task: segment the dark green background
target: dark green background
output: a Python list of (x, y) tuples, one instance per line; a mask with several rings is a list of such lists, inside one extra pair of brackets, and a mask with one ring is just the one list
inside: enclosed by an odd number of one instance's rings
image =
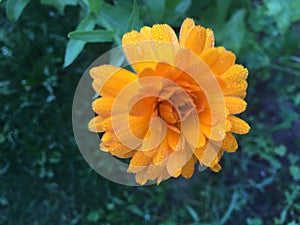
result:
[[(278, 224), (300, 225), (300, 59), (299, 52), (300, 20), (300, 0), (280, 1), (276, 0), (250, 1), (217, 0), (185, 1), (115, 1), (70, 0), (62, 1), (30, 1), (18, 19), (18, 10), (22, 9), (20, 3), (28, 3), (23, 0), (9, 0), (0, 2), (0, 125), (0, 224), (40, 225), (63, 224), (243, 224), (251, 225)], [(155, 23), (169, 23), (178, 33), (181, 22), (187, 17), (195, 18), (196, 23), (212, 28), (215, 32), (217, 45), (222, 45), (236, 53), (238, 61), (249, 68), (248, 110), (241, 116), (250, 123), (252, 129), (248, 135), (238, 137), (240, 149), (234, 154), (225, 154), (221, 162), (223, 169), (220, 173), (196, 172), (191, 179), (170, 179), (157, 186), (129, 187), (110, 182), (93, 171), (83, 159), (77, 147), (72, 133), (71, 114), (72, 100), (78, 81), (89, 64), (98, 56), (113, 47), (111, 40), (117, 45), (123, 33), (134, 28)], [(81, 54), (79, 49), (73, 54), (65, 55), (69, 32), (73, 31), (88, 15), (97, 20), (94, 29), (103, 29), (105, 35), (96, 37), (91, 33), (73, 33), (70, 37), (92, 42), (87, 44)], [(66, 61), (68, 57), (75, 58), (78, 52), (79, 56), (69, 67)], [(107, 21), (106, 27), (99, 19)]]

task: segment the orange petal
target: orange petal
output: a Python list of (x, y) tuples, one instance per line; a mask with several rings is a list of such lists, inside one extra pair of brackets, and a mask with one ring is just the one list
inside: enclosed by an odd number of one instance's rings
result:
[(152, 39), (151, 28), (152, 27), (145, 26), (140, 29), (140, 33), (144, 35), (145, 39), (150, 40)]
[(144, 98), (135, 103), (130, 112), (130, 115), (135, 116), (144, 116), (152, 114), (157, 103), (156, 97), (148, 97)]
[(179, 177), (181, 173), (181, 169), (178, 169), (172, 176), (175, 178)]
[(226, 107), (228, 110), (230, 114), (238, 114), (246, 110), (247, 103), (242, 99), (241, 98), (233, 97), (226, 97), (224, 98)]
[[(136, 178), (136, 182), (142, 185), (143, 185), (147, 182), (146, 171), (147, 170), (143, 170), (138, 172), (137, 171)], [(129, 170), (128, 168), (128, 172), (130, 172)]]
[[(138, 138), (141, 140), (144, 138), (147, 132), (148, 131), (150, 118), (147, 116), (143, 117), (139, 117), (129, 116), (129, 120), (127, 121), (126, 117), (125, 117), (121, 115), (119, 117), (115, 116), (113, 118), (113, 128), (115, 133), (119, 139), (119, 141), (135, 149), (139, 147), (141, 143), (141, 141), (137, 142), (136, 139), (133, 139), (133, 136)], [(125, 125), (125, 123), (129, 123), (129, 127)], [(127, 129), (130, 128), (129, 130)]]
[(233, 133), (240, 134), (245, 134), (249, 132), (250, 128), (250, 126), (243, 120), (237, 117), (233, 116), (228, 116), (228, 118), (230, 121), (232, 126), (231, 130)]
[(183, 177), (188, 178), (192, 177), (193, 173), (194, 173), (194, 169), (195, 163), (196, 161), (194, 157), (192, 156), (187, 163), (182, 169), (181, 173)]
[(235, 60), (235, 56), (232, 52), (226, 51), (219, 56), (219, 57), (217, 61), (210, 69), (216, 74), (221, 74), (225, 72), (227, 70), (234, 64)]
[(102, 137), (101, 140), (102, 143), (100, 143), (106, 146), (110, 145), (113, 141), (117, 140), (118, 141), (116, 138), (115, 134), (111, 131), (107, 131), (109, 132), (105, 132)]
[(197, 148), (203, 147), (205, 145), (206, 141), (206, 139), (204, 135), (200, 130), (199, 132), (199, 136), (198, 141), (196, 147)]
[(170, 176), (166, 168), (163, 168), (160, 175), (159, 176), (157, 180), (157, 185), (159, 185), (161, 181), (168, 179)]
[(204, 48), (206, 43), (206, 29), (200, 26), (196, 26), (192, 28), (189, 33), (184, 44), (184, 46), (188, 49), (192, 51), (197, 55), (200, 55)]
[(225, 130), (226, 132), (230, 131), (232, 126), (231, 127), (231, 123), (229, 119), (226, 119), (225, 122)]
[(90, 74), (94, 80), (93, 85), (94, 90), (102, 96), (107, 97), (105, 96), (116, 97), (123, 88), (129, 84), (137, 79), (137, 76), (133, 73), (127, 70), (117, 67), (110, 65), (103, 65), (98, 67), (94, 67), (90, 70)]
[(171, 70), (173, 70), (173, 67), (172, 67), (168, 64), (161, 62), (159, 62), (155, 65), (157, 66), (153, 69), (149, 68), (145, 68), (139, 75), (139, 78), (153, 76), (162, 77), (167, 74)]
[(175, 151), (168, 157), (167, 164), (166, 166), (169, 174), (170, 174), (170, 176), (176, 177), (180, 175), (181, 170), (185, 164), (187, 159), (186, 158), (186, 152), (184, 151)]
[(103, 121), (102, 126), (105, 132), (106, 131), (112, 131), (113, 129), (112, 123), (112, 119), (113, 118), (109, 117), (107, 118)]
[(204, 95), (203, 91), (196, 91), (190, 94), (193, 99), (193, 101), (196, 107), (198, 113), (202, 112), (204, 110), (205, 106), (205, 102), (207, 102), (205, 94)]
[(212, 30), (210, 29), (206, 29), (206, 40), (204, 48), (204, 50), (214, 47), (214, 34)]
[(170, 148), (174, 151), (177, 149), (178, 149), (180, 142), (180, 134), (177, 133), (169, 128), (168, 127), (167, 133), (167, 137), (168, 143)]
[[(116, 136), (112, 135), (111, 134), (111, 139), (109, 142), (108, 139), (105, 143), (104, 140), (100, 145), (100, 149), (104, 151), (109, 152), (113, 155), (120, 158), (128, 158), (132, 156), (133, 156), (134, 152), (133, 150), (125, 146), (121, 143), (118, 140)], [(107, 131), (106, 133), (108, 133)]]
[(205, 51), (204, 50), (200, 56), (210, 68), (216, 63), (219, 57), (219, 55), (226, 51), (224, 47), (213, 47), (215, 48), (210, 48)]
[(129, 158), (133, 156), (133, 155), (136, 151), (131, 149), (124, 145), (119, 141), (117, 137), (113, 132), (109, 131), (106, 131), (102, 137), (100, 147), (101, 150), (106, 152), (110, 152), (111, 154), (120, 158)]
[(246, 90), (248, 86), (247, 82), (243, 80), (237, 83), (231, 83), (229, 84), (222, 90), (224, 95), (227, 96), (232, 96), (241, 97), (241, 98), (245, 97)]
[(157, 60), (155, 61), (156, 57), (155, 50), (151, 42), (150, 43), (151, 39), (149, 39), (149, 28), (142, 28), (143, 32), (144, 33), (140, 33), (136, 31), (132, 31), (123, 35), (122, 40), (122, 44), (124, 52), (131, 65), (138, 74), (146, 68), (150, 68), (154, 69), (156, 65)]
[(147, 168), (145, 173), (145, 177), (150, 180), (153, 180), (158, 178), (161, 174), (164, 168), (163, 165), (156, 165), (150, 164)]
[(168, 79), (172, 81), (176, 81), (178, 78), (179, 77), (180, 77), (183, 72), (183, 71), (178, 68), (172, 68), (165, 72), (164, 74), (164, 78)]
[(198, 139), (200, 138), (201, 140), (201, 130), (200, 132), (201, 124), (194, 118), (193, 114), (189, 115), (181, 124), (182, 136), (183, 134), (184, 139), (189, 145), (192, 149), (193, 148), (199, 144), (201, 144), (201, 141), (203, 141)]
[(169, 156), (170, 152), (167, 140), (167, 138), (165, 138), (158, 148), (156, 155), (153, 158), (153, 162), (155, 165), (159, 165), (160, 164)]
[(152, 158), (147, 156), (144, 152), (140, 151), (137, 151), (134, 155), (130, 161), (129, 168), (128, 167), (128, 172), (136, 173), (141, 171), (145, 169), (146, 169), (147, 166), (151, 164), (152, 160)]
[(231, 52), (229, 51), (225, 51), (219, 56), (218, 60), (211, 68), (212, 71), (216, 74), (221, 74), (228, 70), (232, 65), (234, 65), (236, 59), (235, 55)]
[(168, 123), (173, 124), (177, 122), (179, 118), (179, 116), (173, 106), (168, 101), (164, 101), (159, 104), (159, 112), (161, 117)]
[(226, 83), (236, 83), (241, 81), (247, 79), (248, 74), (248, 70), (244, 67), (241, 65), (236, 64), (232, 66), (225, 72), (221, 76)]
[(200, 161), (198, 162), (201, 162), (204, 152), (204, 145), (203, 147), (197, 148), (196, 148), (194, 152), (194, 156)]
[(246, 91), (241, 93), (237, 96), (243, 99), (245, 99), (246, 95), (247, 95)]
[(184, 46), (185, 42), (186, 42), (186, 38), (187, 38), (190, 31), (195, 25), (193, 19), (188, 18), (184, 20), (181, 26), (180, 33), (180, 45), (183, 46)]
[(124, 154), (120, 156), (115, 155), (117, 156), (117, 157), (126, 159), (130, 158), (134, 157), (132, 156), (137, 152), (133, 150), (132, 151)]
[(173, 64), (178, 48), (175, 46), (178, 46), (178, 40), (176, 35), (174, 31), (171, 27), (166, 24), (158, 24), (153, 26), (151, 31), (153, 43), (152, 43), (156, 58), (155, 57), (156, 62), (160, 62), (165, 61), (171, 64)]
[(103, 117), (107, 117), (111, 116), (111, 112), (114, 101), (114, 98), (108, 97), (100, 97), (102, 98), (97, 98), (97, 99), (93, 101), (92, 106), (94, 112)]
[(174, 68), (175, 67), (173, 67), (170, 65), (166, 63), (162, 62), (158, 62), (158, 63), (155, 70), (157, 74), (158, 77), (161, 73), (163, 74), (170, 70)]
[(209, 168), (211, 169), (211, 170), (215, 172), (219, 172), (222, 168), (220, 164), (218, 163), (213, 166)]
[(97, 116), (93, 118), (89, 121), (88, 127), (90, 131), (95, 132), (104, 132), (105, 130), (103, 126), (103, 123), (105, 119), (104, 118), (100, 116)]
[[(213, 151), (217, 153), (214, 159), (209, 166), (211, 168), (215, 167), (216, 166), (218, 167), (221, 165), (217, 166), (219, 162), (220, 161), (222, 156), (224, 152), (224, 150), (220, 149), (216, 152), (215, 148)], [(215, 171), (216, 172), (217, 172), (222, 168), (220, 167), (219, 170)], [(212, 170), (214, 171), (213, 168)], [(206, 155), (206, 152), (205, 153)]]
[(204, 107), (206, 108), (198, 114), (198, 117), (201, 124), (211, 125), (212, 123), (212, 113), (208, 107)]
[(212, 143), (208, 142), (205, 146), (200, 148), (196, 148), (194, 154), (199, 161), (201, 163), (205, 165), (210, 167), (213, 166), (218, 163), (223, 153), (223, 150), (220, 149), (220, 146), (216, 145), (215, 145)]
[(225, 138), (224, 138), (221, 146), (222, 148), (223, 149), (228, 152), (235, 152), (237, 150), (238, 146), (238, 144), (235, 138), (232, 134), (233, 133), (227, 132)]
[(206, 63), (212, 71), (213, 72), (216, 74), (221, 74), (228, 70), (234, 63), (236, 58), (235, 59), (235, 55), (232, 52), (228, 51), (227, 51), (222, 47), (218, 47), (216, 48), (210, 48), (205, 51), (201, 54), (201, 57)]
[(208, 138), (212, 140), (218, 141), (223, 139), (225, 135), (226, 123), (223, 127), (223, 124), (208, 125), (204, 124), (201, 123), (201, 124), (200, 128), (204, 135)]
[(157, 24), (153, 26), (151, 30), (152, 40), (160, 41), (164, 41), (169, 42), (173, 44), (178, 45), (178, 40), (176, 34), (172, 28), (169, 25), (165, 24)]

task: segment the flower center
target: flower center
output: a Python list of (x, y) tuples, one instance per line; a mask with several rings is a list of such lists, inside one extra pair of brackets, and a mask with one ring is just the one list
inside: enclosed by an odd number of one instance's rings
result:
[(178, 86), (171, 86), (169, 87), (165, 87), (160, 93), (158, 100), (158, 114), (168, 123), (172, 124), (185, 120), (196, 107), (193, 101), (186, 92), (185, 90)]

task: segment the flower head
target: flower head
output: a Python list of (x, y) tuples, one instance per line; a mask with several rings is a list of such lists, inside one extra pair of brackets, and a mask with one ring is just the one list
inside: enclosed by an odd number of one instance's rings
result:
[(241, 65), (235, 64), (235, 55), (223, 47), (214, 47), (214, 35), (212, 31), (201, 26), (195, 26), (193, 19), (186, 19), (181, 26), (179, 40), (171, 27), (165, 24), (141, 28), (140, 32), (132, 31), (123, 36), (122, 43), (124, 51), (135, 72), (109, 65), (102, 65), (91, 69), (90, 73), (93, 79), (93, 89), (102, 96), (93, 102), (92, 106), (97, 116), (92, 119), (89, 124), (90, 131), (103, 132), (100, 149), (120, 158), (130, 158), (128, 172), (135, 173), (137, 183), (144, 184), (149, 180), (156, 180), (158, 184), (163, 180), (181, 175), (187, 179), (193, 175), (196, 162), (218, 172), (221, 168), (219, 162), (224, 151), (233, 152), (237, 150), (238, 144), (233, 134), (247, 134), (250, 128), (246, 122), (236, 116), (246, 109), (246, 103), (244, 99), (246, 95), (248, 70)]

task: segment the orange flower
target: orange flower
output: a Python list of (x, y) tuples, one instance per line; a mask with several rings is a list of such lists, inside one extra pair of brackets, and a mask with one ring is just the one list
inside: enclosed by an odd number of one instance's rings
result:
[(246, 95), (248, 70), (241, 65), (235, 64), (235, 55), (223, 47), (214, 47), (214, 36), (212, 31), (203, 27), (195, 25), (193, 19), (186, 19), (181, 27), (179, 40), (171, 27), (165, 24), (151, 27), (143, 27), (140, 32), (132, 31), (124, 35), (122, 41), (124, 52), (136, 73), (110, 65), (104, 65), (92, 68), (90, 72), (93, 79), (93, 89), (103, 97), (95, 100), (92, 105), (93, 109), (97, 115), (89, 123), (90, 130), (96, 132), (104, 132), (100, 149), (120, 158), (131, 158), (128, 171), (136, 174), (136, 181), (141, 184), (145, 184), (149, 180), (156, 180), (158, 184), (163, 180), (181, 175), (186, 178), (193, 176), (195, 164), (198, 162), (216, 172), (221, 169), (219, 162), (224, 151), (229, 152), (236, 152), (238, 144), (233, 134), (247, 134), (250, 128), (247, 123), (234, 115), (244, 112), (247, 104), (244, 99)]

